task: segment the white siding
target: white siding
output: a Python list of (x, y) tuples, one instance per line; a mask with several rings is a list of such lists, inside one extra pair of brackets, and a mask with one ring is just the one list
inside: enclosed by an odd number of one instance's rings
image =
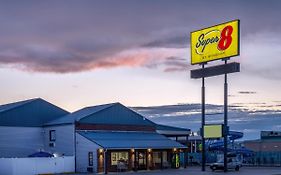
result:
[(76, 163), (77, 168), (77, 172), (87, 172), (88, 162), (88, 152), (93, 152), (93, 166), (94, 172), (97, 172), (97, 150), (102, 147), (87, 139), (79, 134), (76, 133), (76, 140), (77, 146), (76, 151), (76, 159), (77, 165)]
[(27, 156), (36, 152), (44, 148), (43, 141), (43, 129), (40, 127), (12, 127), (0, 126), (0, 157), (7, 157), (5, 158), (14, 157), (27, 157)]
[[(60, 155), (64, 154), (66, 156), (73, 156), (74, 154), (74, 125), (60, 125), (58, 126), (52, 126), (44, 127), (44, 150), (48, 152), (54, 153), (58, 153)], [(56, 138), (56, 140), (55, 141), (50, 141), (49, 138), (49, 131), (51, 130), (55, 130)], [(51, 143), (52, 142), (56, 143), (54, 147), (50, 147), (49, 143)]]

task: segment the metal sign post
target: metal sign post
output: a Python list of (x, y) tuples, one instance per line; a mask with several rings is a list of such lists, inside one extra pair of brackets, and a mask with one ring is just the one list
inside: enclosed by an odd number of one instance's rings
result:
[[(202, 93), (201, 91), (202, 95), (202, 116), (201, 129), (202, 127), (201, 131), (201, 135), (204, 136), (204, 128), (203, 130), (205, 123), (205, 77), (202, 77)], [(206, 138), (202, 137), (202, 171), (205, 171), (206, 153), (205, 152), (205, 139)], [(202, 70), (204, 70), (204, 62), (202, 65)]]
[[(227, 117), (228, 112), (228, 108), (227, 107), (228, 103), (227, 99), (228, 101), (228, 90), (227, 77), (227, 73), (225, 73), (224, 82), (224, 172), (228, 171), (227, 170), (227, 145), (228, 129), (228, 115)], [(227, 59), (225, 59), (225, 66), (227, 63)]]
[[(199, 64), (203, 65), (201, 69), (197, 69), (191, 70), (191, 78), (197, 79), (202, 77), (202, 89), (201, 93), (202, 97), (202, 119), (201, 126), (202, 148), (202, 171), (205, 171), (206, 159), (206, 154), (205, 141), (209, 134), (204, 133), (205, 119), (205, 77), (209, 77), (221, 75), (224, 75), (224, 118), (223, 133), (224, 147), (223, 151), (224, 155), (224, 171), (227, 172), (227, 150), (228, 128), (228, 93), (227, 74), (230, 73), (240, 72), (240, 63), (233, 62), (231, 63), (227, 63), (227, 60), (231, 57), (240, 55), (240, 39), (239, 41), (240, 33), (240, 20), (234, 20), (221, 24), (199, 30), (190, 33), (191, 53), (191, 65)], [(220, 65), (212, 66), (204, 68), (206, 63), (212, 61), (219, 60), (222, 59), (225, 63)]]

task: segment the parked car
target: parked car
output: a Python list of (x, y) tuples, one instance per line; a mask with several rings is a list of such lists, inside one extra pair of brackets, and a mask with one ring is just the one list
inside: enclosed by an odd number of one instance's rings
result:
[[(234, 169), (236, 171), (240, 171), (238, 170), (242, 167), (242, 163), (235, 158), (233, 157), (228, 157), (227, 160), (227, 168), (230, 169)], [(224, 160), (222, 159), (217, 162), (210, 165), (210, 167), (212, 171), (219, 170), (224, 170)]]

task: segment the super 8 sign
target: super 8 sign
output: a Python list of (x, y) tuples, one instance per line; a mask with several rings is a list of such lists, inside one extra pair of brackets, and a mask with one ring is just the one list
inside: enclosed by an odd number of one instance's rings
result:
[(192, 32), (191, 32), (190, 36), (191, 40), (191, 65), (197, 64), (204, 63), (224, 58), (231, 57), (239, 55), (239, 46), (240, 42), (239, 37), (239, 32), (240, 20), (235, 20), (229, 22), (210, 27)]

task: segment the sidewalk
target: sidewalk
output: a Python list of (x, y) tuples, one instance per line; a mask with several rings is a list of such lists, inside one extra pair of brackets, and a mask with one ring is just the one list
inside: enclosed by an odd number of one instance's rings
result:
[[(216, 175), (220, 174), (235, 175), (281, 175), (281, 167), (242, 167), (239, 171), (229, 170), (226, 174), (222, 171), (218, 171), (212, 172), (207, 166), (205, 172), (202, 172), (200, 167), (189, 167), (185, 169), (169, 169), (161, 170), (145, 171), (131, 172), (113, 173), (109, 173), (109, 175), (119, 174), (130, 175)], [(75, 174), (78, 175), (86, 175), (84, 174)]]

